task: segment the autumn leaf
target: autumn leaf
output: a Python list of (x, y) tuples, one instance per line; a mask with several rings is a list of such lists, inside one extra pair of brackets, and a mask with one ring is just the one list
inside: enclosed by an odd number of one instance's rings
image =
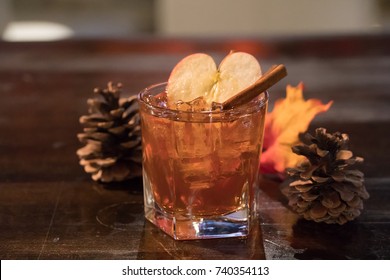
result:
[(324, 105), (319, 99), (311, 99), (305, 100), (303, 97), (303, 84), (302, 82), (295, 87), (288, 85), (286, 89), (286, 98), (277, 100), (275, 103), (273, 111), (267, 114), (266, 118), (263, 151), (261, 157), (261, 162), (260, 169), (263, 174), (282, 174), (286, 168), (295, 166), (304, 158), (292, 152), (291, 147), (299, 144), (299, 134), (307, 131), (311, 122), (318, 113), (325, 112), (331, 107), (333, 100)]

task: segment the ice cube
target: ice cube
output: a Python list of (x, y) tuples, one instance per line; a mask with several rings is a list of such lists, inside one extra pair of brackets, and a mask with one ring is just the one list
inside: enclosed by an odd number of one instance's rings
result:
[(209, 104), (207, 103), (203, 97), (199, 97), (191, 101), (187, 102), (180, 101), (176, 102), (175, 107), (176, 110), (190, 112), (195, 112), (208, 111), (211, 109)]
[(191, 104), (190, 106), (187, 102), (179, 101), (175, 104), (176, 106), (176, 108), (174, 109), (181, 111), (186, 111), (190, 112), (191, 110)]
[(190, 186), (189, 187), (190, 190), (198, 190), (207, 189), (213, 187), (214, 183), (213, 181), (210, 181), (210, 178), (207, 178), (207, 180), (197, 179), (199, 180), (194, 179), (189, 182)]
[(223, 110), (223, 104), (221, 103), (216, 102), (212, 102), (211, 106), (211, 110), (214, 112), (219, 112)]
[(155, 107), (166, 108), (167, 108), (167, 96), (165, 92), (163, 92), (154, 96), (150, 94), (145, 96), (145, 99), (146, 103), (151, 105)]
[(209, 106), (206, 101), (203, 97), (199, 97), (189, 102), (187, 102), (191, 107), (191, 111), (193, 112), (202, 111), (206, 111), (210, 110), (210, 106)]
[(218, 131), (214, 130), (214, 123), (201, 123), (179, 122), (174, 122), (175, 144), (176, 150), (178, 158), (195, 158), (204, 157), (212, 153), (216, 148), (216, 144), (219, 139)]

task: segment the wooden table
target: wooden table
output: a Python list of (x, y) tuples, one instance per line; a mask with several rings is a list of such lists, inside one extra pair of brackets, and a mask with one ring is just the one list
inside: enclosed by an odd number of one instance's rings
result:
[[(346, 36), (279, 38), (203, 39), (176, 39), (140, 38), (124, 40), (78, 40), (38, 43), (0, 43), (0, 259), (265, 259), (390, 259), (390, 154), (387, 150), (389, 145), (390, 111), (390, 35), (368, 35), (363, 36)], [(319, 98), (324, 102), (335, 100), (330, 112), (317, 116), (309, 130), (322, 126), (332, 132), (339, 131), (350, 134), (352, 151), (366, 159), (361, 169), (366, 175), (366, 187), (371, 196), (365, 203), (365, 210), (358, 219), (343, 226), (318, 224), (301, 220), (287, 208), (278, 187), (278, 181), (263, 178), (261, 183), (260, 214), (259, 224), (249, 238), (175, 242), (143, 219), (142, 181), (138, 179), (122, 184), (104, 185), (93, 182), (80, 166), (75, 152), (81, 145), (75, 136), (82, 129), (78, 122), (80, 116), (87, 113), (86, 100), (92, 96), (94, 86), (104, 87), (109, 80), (123, 82), (126, 94), (135, 94), (148, 85), (166, 80), (172, 67), (185, 55), (196, 52), (207, 52), (219, 60), (231, 50), (249, 51), (259, 58), (265, 70), (273, 64), (284, 63), (289, 71), (289, 76), (271, 90), (271, 104), (285, 94), (285, 85), (305, 82), (305, 98)]]

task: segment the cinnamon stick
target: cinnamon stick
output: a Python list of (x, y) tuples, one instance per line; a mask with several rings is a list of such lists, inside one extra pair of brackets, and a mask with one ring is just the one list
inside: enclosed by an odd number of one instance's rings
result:
[(264, 74), (252, 85), (230, 98), (226, 102), (222, 103), (223, 109), (230, 109), (244, 104), (250, 101), (257, 96), (275, 84), (287, 75), (287, 71), (284, 65), (280, 64), (281, 65), (274, 65)]

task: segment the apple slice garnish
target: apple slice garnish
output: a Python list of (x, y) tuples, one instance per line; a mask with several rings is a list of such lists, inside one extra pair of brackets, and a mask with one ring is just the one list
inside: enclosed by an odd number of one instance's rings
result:
[(178, 101), (188, 102), (200, 97), (205, 97), (209, 95), (211, 89), (216, 82), (217, 78), (217, 68), (213, 58), (208, 55), (201, 53), (197, 53), (188, 56), (183, 59), (175, 66), (170, 75), (166, 89), (168, 102), (169, 107), (173, 107)]
[(251, 55), (247, 53), (241, 52), (232, 52), (223, 59), (219, 66), (218, 70), (219, 74), (217, 84), (213, 93), (213, 101), (218, 103), (222, 103), (241, 91), (253, 84), (259, 79), (262, 74), (261, 68), (256, 58)]
[(261, 75), (261, 68), (255, 57), (247, 53), (241, 52), (232, 52), (223, 59), (218, 68), (211, 56), (201, 53), (193, 54), (184, 58), (174, 67), (168, 80), (167, 91), (168, 104), (171, 107), (179, 101), (188, 102), (202, 96), (206, 103), (211, 106), (212, 102), (222, 103), (256, 82)]

